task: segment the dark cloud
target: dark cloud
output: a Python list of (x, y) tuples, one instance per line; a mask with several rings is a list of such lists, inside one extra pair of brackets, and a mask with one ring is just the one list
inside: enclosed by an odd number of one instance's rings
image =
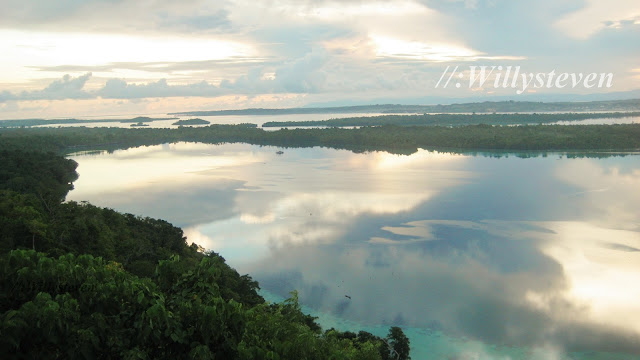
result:
[(616, 250), (627, 252), (640, 252), (640, 249), (630, 246), (622, 244), (614, 243), (609, 242), (604, 244), (603, 243), (604, 247), (611, 249)]

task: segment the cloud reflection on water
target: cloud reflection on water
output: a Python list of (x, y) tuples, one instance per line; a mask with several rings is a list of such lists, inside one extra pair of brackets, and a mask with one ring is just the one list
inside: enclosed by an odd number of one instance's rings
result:
[[(635, 301), (640, 293), (631, 286), (640, 280), (640, 239), (638, 220), (640, 173), (635, 157), (602, 159), (510, 158), (494, 159), (420, 151), (408, 157), (381, 153), (361, 154), (325, 149), (288, 149), (279, 157), (273, 148), (237, 144), (221, 145), (178, 144), (167, 147), (152, 147), (130, 153), (79, 158), (81, 178), (70, 198), (163, 218), (185, 227), (188, 237), (221, 253), (242, 272), (250, 272), (264, 288), (282, 295), (298, 288), (303, 302), (317, 309), (365, 324), (393, 324), (435, 329), (496, 344), (549, 346), (555, 349), (640, 352), (640, 305)], [(109, 184), (113, 169), (124, 170)]]

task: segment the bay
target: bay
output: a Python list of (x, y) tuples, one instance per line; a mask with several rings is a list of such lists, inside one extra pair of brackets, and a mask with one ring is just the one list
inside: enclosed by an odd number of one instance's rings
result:
[(640, 351), (640, 289), (635, 284), (640, 283), (640, 156), (597, 156), (593, 154), (457, 154), (421, 150), (411, 155), (394, 155), (383, 152), (361, 153), (323, 148), (288, 149), (242, 144), (217, 145), (178, 143), (101, 153), (73, 154), (80, 176), (68, 198), (139, 215), (161, 218), (183, 228), (188, 239), (223, 255), (229, 264), (259, 281), (266, 298), (279, 301), (296, 289), (305, 308), (320, 317), (321, 325), (346, 329), (367, 329), (382, 336), (390, 325), (402, 326), (411, 338), (413, 359), (633, 359)]

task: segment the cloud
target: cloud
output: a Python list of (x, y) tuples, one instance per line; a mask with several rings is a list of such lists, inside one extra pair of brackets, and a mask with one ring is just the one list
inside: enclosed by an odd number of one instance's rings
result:
[[(229, 179), (211, 181), (204, 183), (191, 183), (187, 188), (176, 184), (173, 189), (164, 184), (145, 187), (140, 196), (136, 196), (134, 201), (129, 193), (107, 190), (96, 196), (91, 196), (91, 201), (102, 205), (120, 209), (120, 210), (142, 216), (164, 219), (171, 218), (174, 225), (181, 227), (188, 227), (210, 222), (223, 220), (232, 217), (235, 213), (233, 207), (234, 199), (237, 195), (233, 190), (243, 187), (243, 182)], [(85, 194), (74, 194), (70, 199), (79, 201), (86, 200)], [(184, 209), (179, 215), (174, 212), (177, 207)], [(163, 202), (158, 202), (157, 198), (162, 198)], [(130, 191), (137, 191), (134, 186)]]
[[(347, 246), (319, 246), (306, 243), (294, 245), (273, 252), (271, 256), (249, 269), (264, 288), (283, 294), (297, 288), (303, 302), (314, 308), (363, 324), (390, 324), (443, 330), (447, 333), (478, 339), (488, 343), (503, 343), (532, 346), (548, 343), (567, 351), (624, 351), (640, 353), (639, 336), (632, 331), (589, 321), (588, 309), (564, 299), (563, 292), (567, 286), (562, 267), (552, 259), (537, 250), (535, 242), (515, 241), (504, 237), (488, 236), (481, 231), (460, 232), (456, 225), (446, 225), (438, 238), (432, 241), (398, 246), (377, 244), (373, 246), (349, 242)], [(541, 295), (545, 306), (540, 306), (529, 299), (532, 289)], [(512, 263), (504, 269), (491, 263), (495, 260)], [(353, 298), (348, 304), (343, 303), (345, 293)], [(518, 232), (517, 226), (511, 230)]]
[[(588, 194), (586, 199), (565, 200), (567, 194), (582, 188), (562, 185), (566, 179), (560, 179), (560, 186), (547, 186), (559, 180), (553, 171), (564, 166), (534, 161), (514, 162), (504, 167), (484, 158), (463, 165), (466, 171), (492, 172), (491, 179), (475, 178), (467, 184), (447, 190), (405, 211), (379, 216), (372, 212), (340, 217), (351, 219), (346, 227), (335, 223), (330, 228), (341, 229), (333, 243), (313, 241), (312, 221), (289, 230), (302, 239), (271, 249), (272, 253), (244, 270), (254, 274), (264, 288), (282, 295), (293, 289), (299, 290), (302, 302), (316, 309), (362, 324), (392, 324), (433, 329), (494, 344), (549, 345), (561, 351), (626, 351), (636, 354), (640, 352), (636, 322), (629, 320), (637, 306), (632, 297), (628, 303), (611, 302), (608, 307), (594, 307), (594, 297), (575, 297), (574, 289), (581, 286), (599, 291), (598, 281), (582, 282), (587, 278), (607, 279), (596, 275), (617, 266), (607, 263), (602, 272), (578, 267), (545, 250), (551, 244), (563, 249), (583, 266), (585, 259), (599, 259), (603, 252), (590, 251), (591, 247), (602, 248), (602, 239), (617, 239), (621, 244), (637, 246), (637, 233), (629, 232), (625, 241), (611, 228), (596, 228), (577, 221), (556, 221), (560, 219), (584, 219), (600, 216), (598, 209), (619, 206), (618, 199), (599, 193)], [(635, 173), (622, 177), (594, 177), (595, 186), (625, 183), (633, 188)], [(608, 300), (634, 294), (628, 291), (618, 295), (612, 288), (620, 288), (631, 282), (622, 280), (596, 296), (606, 304)], [(465, 219), (464, 221), (436, 220), (408, 222), (404, 219)], [(615, 249), (620, 258), (611, 258), (611, 263), (619, 263), (625, 254)], [(601, 318), (594, 314), (593, 309), (603, 310)], [(313, 222), (323, 214), (314, 210)], [(344, 300), (345, 293), (353, 298), (347, 304)], [(564, 227), (577, 226), (583, 233)], [(389, 239), (373, 243), (365, 239)], [(582, 269), (584, 278), (575, 276)], [(518, 174), (518, 181), (513, 181), (513, 173)]]
[(210, 84), (205, 81), (193, 84), (185, 85), (169, 85), (165, 79), (145, 84), (129, 84), (125, 81), (120, 79), (109, 79), (102, 89), (99, 90), (94, 94), (103, 98), (116, 99), (135, 99), (153, 97), (183, 97), (198, 96), (213, 97), (221, 95), (222, 93), (219, 87)]
[[(615, 91), (636, 88), (635, 60), (640, 54), (640, 48), (629, 46), (640, 35), (640, 26), (633, 12), (637, 5), (625, 0), (605, 11), (595, 11), (604, 6), (602, 1), (567, 1), (542, 0), (537, 2), (494, 0), (409, 0), (364, 2), (357, 0), (340, 2), (327, 0), (250, 2), (238, 0), (213, 3), (204, 0), (127, 2), (119, 0), (65, 0), (54, 5), (42, 0), (6, 0), (0, 16), (4, 31), (0, 50), (11, 55), (0, 61), (6, 72), (5, 89), (0, 84), (0, 102), (34, 99), (81, 99), (101, 97), (111, 99), (139, 99), (147, 97), (211, 97), (223, 95), (311, 94), (315, 101), (342, 99), (414, 98), (429, 95), (459, 98), (477, 96), (468, 89), (433, 89), (446, 65), (474, 62), (480, 65), (519, 65), (528, 72), (615, 72)], [(46, 72), (48, 77), (93, 72), (91, 87), (76, 89), (36, 89), (46, 81), (37, 78)], [(565, 29), (568, 24), (577, 29), (597, 27), (588, 37), (579, 38)], [(30, 80), (26, 87), (20, 77)]]
[(87, 73), (84, 75), (74, 78), (67, 74), (62, 79), (53, 81), (45, 88), (41, 90), (29, 91), (24, 91), (17, 94), (13, 94), (7, 91), (0, 92), (0, 102), (15, 100), (52, 100), (75, 99), (89, 99), (95, 96), (83, 90), (86, 83), (90, 78), (92, 74), (91, 73)]
[(618, 27), (626, 22), (632, 24), (637, 23), (640, 18), (640, 4), (634, 0), (619, 0), (614, 2), (603, 0), (590, 0), (585, 2), (584, 6), (580, 9), (565, 16), (556, 22), (555, 26), (570, 36), (582, 40), (586, 39), (607, 28)]
[(163, 13), (157, 16), (161, 19), (158, 24), (159, 28), (164, 29), (168, 29), (182, 31), (195, 31), (214, 32), (231, 29), (231, 23), (229, 19), (229, 11), (221, 9), (214, 13), (205, 15), (185, 16), (174, 16), (168, 13)]
[(314, 48), (313, 50), (302, 57), (283, 64), (277, 67), (270, 78), (265, 78), (262, 69), (257, 69), (238, 79), (234, 82), (224, 81), (220, 86), (224, 88), (238, 90), (253, 90), (253, 92), (276, 93), (315, 93), (324, 91), (327, 74), (323, 69), (329, 58), (328, 52), (323, 48)]
[[(323, 91), (325, 74), (321, 69), (328, 59), (328, 53), (323, 49), (315, 49), (304, 56), (278, 66), (271, 72), (267, 72), (264, 63), (231, 80), (224, 80), (219, 86), (203, 80), (198, 82), (187, 84), (171, 84), (165, 79), (140, 84), (130, 83), (123, 79), (108, 79), (102, 88), (94, 91), (89, 91), (82, 89), (93, 74), (89, 73), (75, 78), (66, 73), (61, 80), (55, 80), (42, 90), (26, 91), (17, 94), (6, 91), (0, 92), (0, 102), (12, 101), (37, 100), (86, 99), (99, 97), (107, 99), (135, 99), (155, 97), (214, 97), (227, 94), (311, 93)], [(179, 72), (220, 66), (233, 68), (237, 65), (236, 61), (243, 63), (252, 62), (256, 59), (241, 59), (179, 63), (136, 63), (112, 64), (101, 66), (59, 66), (41, 69), (46, 71), (59, 70), (79, 71), (87, 69), (105, 71), (121, 67), (127, 67), (134, 70), (153, 71), (159, 68)]]
[[(637, 278), (635, 255), (621, 250), (638, 249), (638, 231), (627, 231), (624, 237), (608, 223), (598, 227), (580, 221), (602, 217), (601, 209), (615, 208), (614, 216), (627, 209), (637, 209), (638, 196), (623, 201), (605, 192), (583, 192), (587, 189), (618, 187), (621, 194), (633, 193), (639, 182), (632, 161), (620, 161), (618, 170), (592, 168), (596, 160), (570, 160), (577, 168), (558, 160), (531, 159), (527, 161), (437, 154), (421, 151), (410, 156), (375, 154), (357, 155), (325, 149), (287, 150), (285, 158), (275, 154), (275, 148), (233, 144), (214, 146), (199, 144), (181, 144), (162, 146), (164, 156), (157, 156), (161, 148), (139, 148), (104, 158), (98, 157), (79, 161), (87, 175), (81, 177), (71, 198), (95, 200), (105, 206), (145, 209), (172, 222), (194, 227), (191, 233), (223, 253), (232, 263), (242, 258), (242, 272), (253, 273), (263, 288), (284, 295), (293, 289), (299, 289), (302, 303), (362, 324), (392, 324), (427, 328), (494, 344), (551, 346), (561, 352), (573, 350), (624, 351), (640, 353), (636, 316), (638, 307), (633, 290), (619, 291)], [(122, 168), (114, 184), (121, 192), (103, 190), (114, 189), (113, 175), (103, 176), (112, 169), (109, 159)], [(273, 170), (289, 166), (292, 160), (299, 166), (294, 175)], [(602, 239), (615, 239), (615, 249), (607, 249)], [(180, 214), (162, 204), (182, 204)], [(192, 177), (189, 181), (175, 182), (175, 174)], [(389, 239), (395, 242), (371, 243), (371, 238)], [(588, 290), (587, 296), (576, 297), (575, 289)], [(338, 186), (334, 180), (337, 174), (360, 174), (341, 177)], [(140, 187), (121, 187), (133, 179)], [(602, 317), (595, 317), (593, 310), (603, 310)], [(578, 174), (579, 181), (566, 177)], [(136, 160), (153, 163), (142, 166)]]
[(94, 91), (87, 91), (83, 89), (92, 74), (87, 74), (74, 78), (67, 74), (60, 80), (56, 80), (42, 90), (26, 91), (16, 94), (6, 91), (0, 92), (0, 102), (13, 101), (42, 100), (87, 99), (93, 99), (99, 97), (106, 99), (136, 99), (158, 97), (190, 97), (194, 96), (205, 97), (214, 97), (224, 94), (222, 89), (205, 81), (184, 85), (171, 85), (164, 79), (144, 84), (132, 84), (120, 79), (108, 79), (103, 87)]
[(188, 0), (182, 1), (178, 4), (170, 0), (136, 1), (114, 0), (64, 0), (52, 2), (45, 0), (3, 0), (2, 11), (0, 15), (0, 22), (6, 27), (17, 29), (46, 29), (58, 31), (66, 31), (126, 33), (133, 29), (136, 33), (145, 32), (181, 32), (206, 31), (204, 32), (230, 30), (230, 23), (228, 19), (228, 13), (220, 5), (204, 0)]
[(255, 67), (246, 74), (232, 80), (223, 80), (218, 87), (205, 81), (186, 85), (170, 85), (165, 79), (145, 84), (128, 84), (125, 80), (115, 79), (108, 80), (104, 87), (96, 92), (96, 95), (106, 98), (130, 98), (192, 96), (217, 96), (227, 94), (257, 94), (290, 93), (312, 93), (324, 91), (325, 73), (321, 70), (328, 58), (327, 52), (322, 49), (315, 49), (302, 57), (280, 65), (271, 72), (266, 73), (264, 67)]
[(36, 71), (57, 73), (64, 72), (69, 72), (74, 73), (83, 72), (102, 73), (107, 74), (121, 71), (140, 72), (158, 74), (166, 74), (170, 76), (184, 76), (185, 73), (191, 73), (200, 75), (206, 72), (214, 72), (219, 71), (229, 73), (245, 72), (248, 66), (275, 66), (278, 64), (273, 58), (263, 57), (237, 56), (231, 56), (223, 59), (198, 60), (190, 61), (165, 61), (143, 62), (114, 62), (102, 65), (78, 65), (32, 66)]
[(8, 91), (5, 90), (5, 91), (0, 92), (0, 103), (9, 101), (13, 100), (17, 100), (17, 96)]
[[(140, 84), (130, 83), (123, 79), (108, 79), (102, 88), (94, 91), (88, 91), (83, 89), (92, 74), (90, 73), (74, 78), (67, 74), (60, 80), (55, 80), (42, 90), (27, 91), (16, 94), (6, 91), (0, 92), (0, 101), (87, 99), (99, 97), (107, 99), (136, 99), (158, 97), (214, 97), (222, 95), (235, 94), (315, 93), (325, 91), (326, 72), (322, 69), (329, 59), (329, 53), (322, 48), (316, 48), (299, 58), (272, 68), (263, 63), (250, 69), (247, 73), (230, 80), (223, 80), (219, 86), (203, 80), (198, 82), (186, 84), (171, 84), (165, 79)], [(121, 67), (127, 67), (137, 70), (153, 71), (158, 68), (171, 69), (176, 72), (210, 68), (219, 65), (233, 67), (237, 65), (236, 61), (243, 63), (257, 60), (241, 58), (237, 60), (231, 59), (224, 60), (181, 63), (136, 63), (114, 64), (102, 66), (60, 66), (42, 69), (47, 71), (56, 70), (98, 70), (105, 71)]]

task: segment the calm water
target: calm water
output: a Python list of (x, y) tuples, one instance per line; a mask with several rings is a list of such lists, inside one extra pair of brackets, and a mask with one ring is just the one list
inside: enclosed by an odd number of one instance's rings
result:
[[(261, 116), (249, 115), (205, 116), (180, 116), (176, 119), (155, 121), (147, 123), (149, 128), (177, 128), (173, 123), (180, 119), (190, 119), (196, 117), (209, 121), (212, 124), (233, 124), (248, 123), (255, 124), (260, 128), (265, 122), (274, 121), (311, 121), (326, 120), (335, 118), (358, 117), (370, 117), (384, 115), (390, 115), (379, 113), (365, 113), (343, 114), (337, 113), (335, 114), (302, 114), (280, 115), (265, 115)], [(640, 117), (627, 117), (623, 118), (602, 118), (572, 121), (559, 121), (552, 124), (569, 125), (617, 124), (629, 124), (640, 123)], [(110, 127), (131, 128), (130, 123), (108, 122), (103, 123), (71, 124), (64, 124), (44, 125), (41, 127), (76, 127), (80, 126), (91, 127)], [(102, 119), (124, 119), (133, 118), (139, 116), (146, 116), (154, 118), (160, 118), (171, 117), (166, 114), (132, 114), (130, 115), (108, 116), (78, 117), (78, 119), (89, 120), (97, 118)], [(279, 127), (268, 127), (263, 129), (267, 131), (272, 131), (279, 130)], [(207, 126), (205, 125), (195, 125), (198, 126)], [(295, 127), (287, 127), (291, 129)]]
[(162, 218), (184, 228), (188, 239), (222, 254), (233, 267), (258, 279), (268, 299), (280, 299), (295, 288), (308, 309), (321, 317), (321, 324), (346, 329), (366, 329), (384, 335), (389, 325), (401, 325), (411, 338), (413, 359), (633, 359), (640, 353), (640, 181), (640, 156), (571, 159), (559, 154), (524, 159), (513, 155), (497, 157), (446, 154), (421, 150), (407, 157), (379, 152), (364, 154), (322, 148), (286, 149), (278, 156), (278, 148), (242, 144), (212, 145), (180, 143), (93, 155), (74, 155), (80, 176), (68, 198), (137, 214)]
[[(326, 120), (334, 118), (355, 117), (367, 117), (383, 115), (389, 115), (380, 113), (364, 113), (342, 114), (302, 114), (280, 115), (263, 115), (259, 116), (251, 115), (206, 116), (176, 116), (176, 119), (166, 120), (160, 120), (147, 123), (148, 128), (176, 128), (179, 126), (171, 125), (180, 119), (185, 119), (200, 118), (208, 121), (212, 124), (237, 124), (246, 123), (255, 124), (260, 128), (265, 122), (274, 121), (309, 121)], [(110, 122), (96, 122), (84, 124), (80, 123), (72, 124), (63, 124), (43, 125), (38, 127), (77, 127), (81, 126), (90, 127), (108, 127), (131, 128), (130, 123)], [(145, 116), (155, 118), (159, 118), (174, 117), (166, 114), (132, 114), (132, 115), (76, 117), (81, 120), (89, 120), (97, 118), (102, 119), (127, 119), (134, 118), (138, 116)], [(281, 128), (278, 127), (263, 128), (267, 131), (274, 131)], [(208, 126), (206, 125), (194, 125), (197, 126)]]

